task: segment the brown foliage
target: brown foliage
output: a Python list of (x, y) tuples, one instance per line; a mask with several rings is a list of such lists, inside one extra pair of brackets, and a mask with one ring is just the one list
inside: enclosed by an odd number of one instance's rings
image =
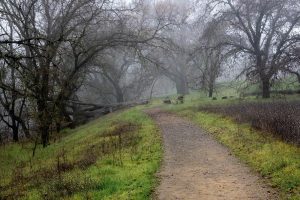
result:
[(250, 123), (252, 127), (261, 130), (267, 131), (272, 133), (276, 136), (288, 142), (300, 145), (300, 102), (296, 101), (297, 102), (280, 102), (258, 103), (244, 103), (222, 106), (208, 106), (198, 108), (203, 111), (211, 112), (221, 114), (227, 116), (233, 117), (236, 121)]

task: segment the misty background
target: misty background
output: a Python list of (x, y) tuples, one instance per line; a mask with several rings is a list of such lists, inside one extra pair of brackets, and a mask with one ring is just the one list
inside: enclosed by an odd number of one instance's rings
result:
[[(294, 85), (298, 86), (300, 81), (299, 61), (300, 57), (300, 2), (296, 0), (262, 0), (256, 1), (244, 0), (240, 1), (230, 0), (184, 0), (134, 0), (130, 1), (100, 0), (10, 0), (0, 2), (0, 108), (1, 140), (11, 140), (18, 141), (20, 137), (41, 138), (43, 146), (47, 146), (51, 132), (58, 132), (65, 127), (73, 127), (89, 119), (113, 111), (115, 107), (131, 102), (147, 101), (155, 97), (165, 97), (177, 94), (184, 95), (195, 92), (200, 92), (211, 98), (221, 93), (225, 96), (232, 95), (239, 99), (250, 93), (263, 98), (270, 98), (273, 91), (284, 89), (295, 89)], [(294, 87), (276, 88), (276, 83), (287, 82)], [(224, 87), (231, 88), (234, 92), (226, 94)]]

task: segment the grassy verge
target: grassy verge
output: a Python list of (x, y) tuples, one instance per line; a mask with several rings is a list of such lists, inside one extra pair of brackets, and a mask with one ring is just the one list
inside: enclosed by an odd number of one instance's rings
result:
[[(268, 133), (255, 130), (248, 124), (239, 124), (228, 117), (223, 117), (220, 115), (203, 112), (198, 111), (196, 105), (201, 104), (198, 100), (198, 103), (191, 101), (181, 105), (172, 105), (164, 107), (168, 110), (190, 119), (213, 135), (216, 139), (231, 149), (234, 154), (254, 169), (262, 174), (272, 185), (280, 190), (282, 199), (300, 199), (300, 148), (290, 144), (288, 144), (273, 137)], [(225, 101), (221, 102), (217, 102), (214, 104), (219, 104), (230, 103), (230, 101)], [(202, 104), (207, 104), (208, 100), (203, 100)]]
[(72, 130), (65, 130), (62, 137), (58, 139), (45, 149), (38, 147), (34, 158), (31, 157), (33, 144), (27, 143), (22, 145), (12, 144), (0, 147), (0, 199), (121, 199), (150, 199), (151, 193), (156, 183), (155, 174), (160, 164), (162, 153), (161, 141), (159, 131), (150, 118), (138, 109), (131, 109), (120, 113), (112, 114)]

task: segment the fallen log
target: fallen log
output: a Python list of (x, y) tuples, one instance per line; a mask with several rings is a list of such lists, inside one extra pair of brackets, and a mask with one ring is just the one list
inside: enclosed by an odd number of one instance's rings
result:
[(149, 100), (143, 100), (139, 101), (136, 101), (120, 103), (103, 105), (99, 104), (95, 104), (77, 101), (69, 101), (69, 104), (66, 106), (70, 108), (69, 109), (68, 113), (72, 119), (74, 121), (72, 122), (73, 126), (71, 127), (77, 126), (81, 124), (87, 123), (89, 121), (107, 114), (121, 109), (133, 107), (139, 105), (145, 105), (149, 103)]

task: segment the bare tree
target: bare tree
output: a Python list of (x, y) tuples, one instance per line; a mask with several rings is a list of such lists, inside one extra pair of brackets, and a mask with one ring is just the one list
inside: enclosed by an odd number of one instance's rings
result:
[(124, 102), (124, 96), (126, 84), (123, 79), (128, 73), (129, 68), (135, 63), (134, 56), (131, 55), (131, 56), (126, 53), (119, 52), (115, 51), (110, 51), (110, 54), (106, 56), (102, 59), (100, 58), (95, 64), (97, 67), (97, 72), (101, 74), (101, 76), (109, 82), (112, 87), (112, 94), (115, 98), (118, 103)]
[[(22, 57), (26, 58), (22, 64), (22, 71), (20, 80), (23, 82), (28, 91), (28, 96), (35, 100), (37, 113), (36, 117), (43, 146), (47, 146), (49, 142), (49, 128), (52, 123), (55, 107), (59, 107), (57, 102), (63, 99), (61, 93), (66, 92), (65, 88), (69, 88), (66, 79), (61, 85), (61, 91), (56, 91), (56, 85), (53, 81), (61, 68), (60, 61), (61, 63), (60, 54), (69, 43), (73, 50), (75, 59), (74, 63), (75, 67), (71, 70), (70, 74), (64, 77), (72, 80), (82, 66), (98, 51), (102, 48), (94, 45), (87, 48), (78, 47), (89, 26), (97, 20), (96, 16), (99, 16), (108, 4), (105, 0), (100, 2), (92, 0), (80, 1), (73, 0), (68, 2), (62, 1), (48, 1), (44, 0), (40, 1), (35, 0), (21, 1), (12, 0), (7, 3), (1, 2), (1, 13), (6, 17), (7, 21), (12, 23), (16, 33), (16, 39), (23, 42), (16, 42), (22, 45)], [(104, 14), (104, 20), (108, 16)], [(15, 41), (11, 39), (11, 44)], [(54, 100), (56, 94), (58, 98)], [(82, 50), (78, 53), (78, 49)]]
[(142, 97), (143, 93), (152, 83), (154, 79), (151, 68), (150, 69), (145, 66), (142, 66), (142, 64), (138, 58), (135, 49), (126, 48), (118, 49), (112, 49), (108, 50), (103, 54), (94, 59), (91, 70), (91, 74), (87, 84), (92, 88), (92, 91), (96, 91), (98, 95), (102, 95), (102, 102), (113, 103), (115, 102), (120, 103), (130, 101), (137, 100)]
[[(3, 111), (0, 115), (1, 121), (3, 122), (12, 130), (13, 140), (17, 142), (19, 139), (19, 133), (20, 127), (27, 138), (29, 136), (29, 131), (27, 126), (23, 117), (23, 113), (26, 107), (26, 98), (22, 94), (24, 95), (24, 90), (20, 82), (17, 77), (18, 73), (17, 72), (18, 68), (20, 67), (18, 62), (14, 56), (14, 50), (13, 43), (4, 43), (2, 46), (5, 50), (8, 56), (3, 57), (0, 68), (1, 73), (0, 80), (1, 89), (0, 98), (0, 102), (3, 109), (1, 110)], [(11, 23), (7, 24), (9, 31), (9, 40), (12, 41), (13, 39), (13, 28)], [(17, 93), (21, 90), (23, 94)]]
[(224, 28), (222, 24), (218, 24), (216, 21), (212, 20), (205, 25), (203, 32), (196, 44), (195, 49), (191, 56), (191, 65), (190, 69), (189, 76), (195, 82), (194, 85), (201, 88), (208, 92), (208, 96), (211, 97), (215, 91), (216, 83), (217, 78), (221, 75), (221, 66), (223, 61), (224, 63), (225, 57), (223, 47), (218, 44), (224, 40)]
[[(143, 13), (146, 8), (141, 2), (134, 3), (126, 7), (107, 0), (86, 0), (82, 1), (72, 0), (68, 1), (60, 0), (56, 1), (42, 0), (29, 0), (23, 1), (11, 0), (7, 2), (0, 2), (1, 24), (0, 28), (1, 32), (0, 36), (1, 52), (0, 59), (12, 59), (19, 65), (16, 70), (18, 81), (25, 88), (24, 92), (15, 88), (17, 93), (30, 100), (32, 111), (36, 111), (33, 116), (44, 147), (49, 144), (49, 128), (55, 124), (58, 132), (60, 128), (60, 122), (68, 117), (66, 106), (76, 96), (76, 92), (82, 84), (94, 58), (104, 50), (125, 45), (134, 49), (140, 45), (147, 45), (153, 41), (158, 40), (157, 34), (171, 23), (168, 17), (153, 18), (151, 14)], [(14, 33), (12, 38), (8, 36), (12, 32), (5, 26), (10, 23)], [(11, 43), (14, 51), (8, 51), (6, 47)], [(8, 86), (2, 82), (0, 87), (6, 91)]]
[(241, 1), (235, 0), (213, 0), (208, 4), (210, 8), (215, 7), (214, 12), (217, 20), (224, 22), (227, 26), (228, 39), (223, 44), (232, 48), (241, 55), (246, 55), (253, 64), (247, 66), (242, 72), (249, 76), (258, 77), (262, 86), (262, 95), (264, 99), (270, 97), (270, 81), (278, 72), (281, 68), (286, 66), (290, 61), (290, 54), (293, 47), (300, 42), (300, 36), (298, 31), (300, 19), (300, 5), (299, 1), (293, 0), (260, 0), (256, 1), (246, 0)]

